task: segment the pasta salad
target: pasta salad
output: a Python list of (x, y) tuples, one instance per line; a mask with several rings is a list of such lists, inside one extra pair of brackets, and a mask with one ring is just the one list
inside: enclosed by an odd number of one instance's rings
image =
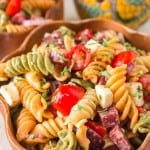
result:
[(138, 149), (147, 135), (150, 131), (150, 54), (131, 45), (122, 34), (111, 30), (97, 31), (87, 28), (77, 32), (65, 26), (61, 26), (50, 33), (45, 33), (40, 44), (35, 44), (30, 52), (12, 58), (3, 63), (0, 63), (0, 83), (1, 81), (0, 93), (10, 107), (11, 111), (12, 120), (14, 127), (16, 139), (21, 145), (28, 149), (45, 150), (99, 150), (103, 149), (106, 150), (113, 149), (123, 150)]
[(51, 12), (51, 17), (54, 12), (51, 11), (51, 8), (57, 5), (57, 0), (16, 0), (9, 0), (11, 1), (5, 0), (0, 0), (0, 32), (6, 32), (11, 33), (24, 32), (29, 30), (34, 26), (36, 26), (47, 22), (50, 21), (49, 17)]

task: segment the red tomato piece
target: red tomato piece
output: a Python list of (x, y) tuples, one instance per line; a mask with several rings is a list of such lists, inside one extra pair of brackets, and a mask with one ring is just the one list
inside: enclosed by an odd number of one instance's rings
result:
[(21, 0), (10, 0), (6, 8), (6, 14), (11, 17), (16, 14), (16, 13), (20, 11), (21, 7)]
[(52, 106), (59, 111), (64, 115), (66, 116), (69, 115), (70, 112), (73, 106), (83, 97), (84, 93), (85, 92), (83, 88), (76, 85), (70, 84), (63, 84), (59, 86), (53, 94), (52, 97)]
[(72, 69), (75, 70), (81, 70), (83, 69), (90, 63), (91, 59), (91, 55), (90, 50), (85, 47), (82, 45), (78, 45), (74, 47), (67, 53), (66, 57), (67, 57), (69, 61), (68, 62), (69, 67), (70, 66), (72, 66)]
[(146, 74), (148, 75), (145, 75), (139, 79), (139, 83), (140, 81), (144, 89), (148, 92), (150, 92), (150, 74)]
[(140, 113), (144, 113), (144, 108), (140, 106), (137, 106), (138, 112)]
[(112, 61), (112, 62), (111, 66), (114, 67), (121, 66), (119, 65), (125, 64), (129, 64), (130, 63), (138, 56), (137, 53), (136, 53), (132, 51), (123, 51), (125, 52), (121, 52), (117, 55), (116, 55)]
[(99, 123), (89, 120), (86, 124), (86, 126), (92, 129), (102, 137), (104, 137), (106, 134), (106, 128), (104, 127)]
[(91, 29), (87, 28), (77, 34), (76, 37), (77, 40), (81, 40), (81, 39), (86, 37), (87, 39), (91, 39), (93, 36), (93, 31)]

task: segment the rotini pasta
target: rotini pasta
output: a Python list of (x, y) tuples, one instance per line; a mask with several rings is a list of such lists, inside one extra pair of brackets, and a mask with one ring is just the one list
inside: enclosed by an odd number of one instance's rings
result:
[(20, 113), (18, 117), (17, 118), (16, 122), (17, 130), (16, 136), (18, 141), (22, 141), (26, 139), (27, 138), (29, 134), (35, 126), (36, 124), (36, 120), (30, 111), (24, 108), (23, 108)]
[(88, 128), (84, 125), (82, 126), (81, 126), (77, 129), (76, 136), (78, 142), (83, 149), (84, 147), (84, 150), (88, 150), (89, 148), (90, 141), (89, 140), (87, 137), (86, 132), (87, 134), (87, 130)]
[(47, 91), (50, 86), (50, 82), (47, 82), (46, 80), (41, 73), (34, 71), (33, 71), (26, 73), (25, 76), (26, 79), (31, 86), (34, 86), (32, 87), (41, 92)]
[[(132, 147), (136, 148), (140, 146), (143, 139), (141, 133), (145, 135), (150, 132), (150, 119), (149, 106), (146, 101), (149, 101), (150, 89), (149, 85), (150, 79), (150, 56), (147, 52), (143, 52), (125, 41), (124, 37), (118, 33), (113, 31), (95, 32), (90, 29), (86, 29), (76, 33), (68, 27), (62, 26), (50, 33), (45, 33), (40, 44), (35, 44), (31, 50), (26, 54), (12, 58), (0, 64), (0, 82), (2, 82), (0, 89), (0, 94), (6, 101), (11, 109), (14, 125), (16, 129), (16, 138), (21, 145), (27, 149), (40, 150), (74, 150), (83, 149), (87, 150), (106, 149), (113, 145), (116, 149), (121, 148), (128, 150)], [(132, 141), (137, 139), (141, 141), (137, 145)]]
[(59, 140), (57, 144), (58, 150), (63, 149), (70, 150), (74, 150), (78, 149), (78, 145), (77, 140), (74, 133), (72, 131), (62, 130), (58, 132)]
[(46, 10), (55, 5), (56, 3), (56, 1), (54, 0), (41, 0), (43, 1), (36, 0), (32, 1), (34, 0), (23, 0), (22, 3), (22, 8), (32, 8), (30, 7), (34, 8), (38, 8), (41, 9)]
[(145, 66), (150, 72), (150, 62), (149, 64), (150, 60), (150, 56), (139, 56), (141, 57), (137, 57), (135, 60), (136, 64), (138, 65), (142, 65)]
[(6, 64), (5, 63), (1, 63), (0, 66), (0, 81), (7, 81), (8, 79), (8, 78), (4, 70), (5, 70)]
[(36, 53), (41, 53), (43, 55), (47, 53), (49, 50), (50, 52), (50, 47), (47, 46), (47, 44), (41, 44), (39, 47), (36, 43), (32, 48), (32, 51)]
[(41, 94), (36, 91), (25, 79), (21, 79), (16, 81), (16, 85), (18, 88), (20, 92), (21, 100), (24, 107), (30, 111), (31, 111), (31, 112), (36, 119), (40, 122), (43, 120), (44, 110), (46, 110), (47, 106), (47, 103), (45, 99), (43, 98), (42, 98)]
[(139, 64), (135, 64), (135, 68), (130, 72), (128, 73), (128, 77), (127, 75), (129, 81), (133, 82), (134, 80), (134, 82), (139, 80), (139, 78), (149, 72), (149, 71), (146, 67), (146, 66)]
[(73, 107), (68, 117), (68, 118), (67, 122), (71, 122), (74, 125), (78, 127), (79, 127), (87, 121), (87, 119), (93, 118), (95, 114), (96, 108), (96, 107), (99, 103), (97, 98), (96, 93), (94, 89), (89, 89), (91, 90), (88, 90), (80, 101), (75, 105)]
[(5, 29), (6, 27), (6, 32), (11, 33), (25, 32), (26, 32), (30, 31), (33, 27), (32, 26), (28, 26), (18, 25), (17, 25), (10, 24), (6, 25)]
[(139, 132), (142, 133), (149, 133), (150, 131), (150, 126), (149, 128), (150, 122), (150, 111), (149, 111), (145, 113), (142, 113), (140, 116), (140, 118), (138, 122), (137, 122), (133, 129), (133, 133)]
[(37, 71), (43, 73), (44, 75), (48, 75), (49, 73), (53, 73), (54, 66), (53, 65), (53, 64), (48, 56), (43, 56), (42, 54), (38, 53), (39, 54), (33, 53), (27, 53), (29, 54), (18, 56), (19, 57), (15, 57), (11, 59), (6, 62), (6, 66), (5, 73), (9, 76), (7, 77), (11, 77), (25, 73), (29, 71)]
[(99, 75), (99, 73), (105, 69), (108, 64), (110, 64), (114, 54), (114, 50), (109, 48), (104, 47), (100, 49), (97, 49), (93, 55), (92, 61), (83, 71), (83, 79), (86, 80), (91, 80), (91, 82), (96, 83), (97, 83)]
[(44, 147), (42, 150), (58, 150), (58, 148), (56, 146), (57, 143), (54, 141), (50, 140), (47, 145), (46, 143)]
[(26, 140), (27, 143), (44, 143), (50, 139), (54, 139), (54, 138), (58, 137), (58, 132), (62, 130), (63, 129), (67, 129), (67, 126), (64, 125), (64, 121), (63, 118), (59, 117), (55, 117), (57, 118), (51, 118), (46, 121), (41, 122), (43, 123), (37, 124), (36, 125), (30, 133), (30, 135), (35, 135), (34, 136), (34, 138), (30, 138), (30, 136)]
[(107, 69), (110, 75), (107, 82), (106, 83), (106, 87), (109, 87), (113, 93), (114, 95), (114, 102), (118, 110), (122, 113), (120, 119), (123, 120), (125, 120), (130, 114), (131, 122), (130, 127), (133, 128), (138, 119), (138, 111), (130, 95), (129, 94), (128, 90), (125, 83), (126, 81), (126, 65), (122, 65), (122, 66), (114, 68), (110, 68), (110, 66), (107, 67)]
[[(42, 0), (44, 1), (38, 0), (33, 0), (35, 1), (29, 0), (22, 0), (18, 1), (14, 9), (13, 5), (9, 6), (9, 2), (8, 1), (2, 2), (1, 6), (0, 17), (1, 21), (0, 26), (0, 32), (17, 33), (19, 33), (28, 32), (32, 30), (34, 26), (37, 26), (46, 22), (49, 22), (51, 18), (54, 19), (61, 19), (62, 17), (62, 15), (58, 15), (58, 12), (57, 12), (60, 8), (60, 13), (62, 10), (62, 4), (61, 6), (62, 0), (61, 2), (56, 0)], [(7, 12), (7, 7), (11, 7), (9, 9), (9, 12)], [(18, 11), (14, 11), (15, 8)], [(57, 11), (53, 11), (56, 10), (57, 8)]]

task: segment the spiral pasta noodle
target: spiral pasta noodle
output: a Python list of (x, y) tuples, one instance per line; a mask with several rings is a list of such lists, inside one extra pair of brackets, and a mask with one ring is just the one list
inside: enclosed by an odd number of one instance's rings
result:
[(12, 33), (25, 32), (29, 31), (34, 27), (30, 26), (16, 25), (11, 24), (7, 24), (5, 28), (7, 29), (5, 30), (9, 33)]
[(16, 84), (17, 88), (18, 88), (20, 93), (21, 99), (23, 106), (31, 112), (36, 119), (40, 122), (43, 120), (44, 111), (47, 107), (47, 103), (45, 99), (43, 98), (42, 98), (41, 94), (40, 94), (24, 79), (19, 79), (21, 80), (17, 80), (15, 84)]
[(6, 63), (0, 63), (0, 81), (7, 81), (8, 79), (8, 78), (5, 72)]
[(99, 73), (105, 69), (108, 64), (110, 64), (114, 54), (114, 50), (110, 48), (102, 47), (104, 48), (97, 49), (93, 55), (92, 61), (83, 71), (83, 79), (85, 80), (89, 80), (94, 83), (97, 83), (99, 75)]
[(113, 93), (114, 97), (114, 99), (113, 101), (116, 106), (117, 109), (122, 113), (120, 119), (121, 121), (126, 119), (126, 118), (130, 116), (131, 121), (130, 124), (131, 129), (134, 126), (138, 119), (138, 111), (130, 95), (129, 94), (128, 90), (125, 83), (126, 81), (126, 65), (124, 65), (114, 68), (109, 67), (111, 66), (107, 66), (107, 69), (110, 74), (110, 76), (107, 81), (106, 83), (106, 87), (110, 88)]
[(53, 64), (48, 56), (43, 56), (42, 54), (38, 53), (27, 53), (26, 55), (22, 55), (20, 56), (14, 57), (6, 62), (6, 66), (5, 73), (9, 76), (7, 77), (12, 77), (31, 71), (36, 71), (40, 72), (45, 75), (48, 75), (49, 73), (53, 73), (54, 66), (53, 65)]
[(62, 130), (58, 132), (58, 134), (59, 140), (57, 144), (58, 150), (77, 150), (78, 149), (78, 145), (77, 140), (74, 133), (71, 131), (66, 130)]
[(50, 47), (47, 46), (47, 44), (43, 44), (39, 45), (35, 44), (32, 48), (32, 51), (36, 53), (41, 53), (42, 55), (46, 54), (49, 50), (50, 52)]
[(135, 60), (136, 64), (145, 66), (150, 72), (150, 56), (149, 55), (147, 56), (141, 56), (136, 58)]
[(50, 7), (54, 6), (56, 2), (54, 1), (56, 0), (41, 0), (43, 1), (39, 0), (33, 0), (35, 1), (31, 0), (23, 0), (22, 3), (22, 8), (28, 8), (26, 7), (31, 8), (32, 7), (33, 8), (37, 8), (45, 10), (50, 8)]
[(150, 111), (148, 111), (148, 112), (140, 114), (140, 118), (138, 122), (136, 124), (133, 129), (133, 133), (139, 132), (142, 133), (149, 133), (150, 131)]
[(149, 72), (149, 71), (146, 67), (146, 66), (140, 64), (136, 64), (135, 68), (130, 72), (128, 74), (128, 80), (134, 82), (138, 81), (140, 77)]
[(78, 128), (77, 129), (76, 136), (77, 140), (80, 145), (84, 150), (88, 150), (89, 149), (89, 145), (90, 143), (89, 138), (88, 140), (86, 133), (87, 135), (87, 130), (88, 128), (84, 125), (83, 125)]
[(74, 125), (78, 127), (85, 123), (87, 118), (88, 119), (93, 118), (95, 114), (96, 107), (99, 103), (97, 98), (96, 93), (94, 89), (89, 89), (77, 104), (73, 106), (69, 115), (66, 122), (70, 122)]
[(25, 77), (26, 79), (31, 86), (40, 92), (45, 92), (50, 86), (50, 82), (47, 82), (46, 80), (41, 73), (35, 71), (31, 71), (27, 73), (26, 72)]
[(36, 123), (36, 121), (34, 117), (30, 111), (24, 108), (23, 108), (20, 113), (18, 117), (17, 118), (16, 122), (17, 130), (16, 136), (18, 141), (23, 141), (29, 134), (31, 130), (35, 127)]
[[(63, 129), (67, 129), (67, 126), (64, 125), (64, 119), (60, 117), (55, 117), (57, 118), (51, 118), (47, 120), (42, 122), (42, 123), (37, 124), (30, 133), (30, 134), (35, 136), (34, 137), (33, 139), (29, 138), (26, 139), (26, 142), (29, 143), (44, 143), (49, 140), (58, 137), (58, 132), (62, 130)], [(37, 136), (38, 134), (38, 138)]]

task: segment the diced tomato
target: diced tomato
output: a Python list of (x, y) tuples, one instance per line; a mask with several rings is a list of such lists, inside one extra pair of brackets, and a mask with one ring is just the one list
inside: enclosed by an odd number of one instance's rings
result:
[(143, 87), (143, 89), (144, 89), (148, 92), (150, 92), (150, 74), (146, 74), (148, 75), (145, 75), (139, 79), (139, 83), (140, 81)]
[(63, 84), (59, 86), (53, 94), (52, 97), (52, 106), (64, 115), (66, 116), (69, 115), (70, 112), (73, 106), (83, 97), (84, 93), (85, 92), (83, 88), (76, 85), (70, 84)]
[(16, 13), (20, 11), (21, 7), (21, 0), (10, 0), (6, 8), (6, 14), (11, 17), (16, 14)]
[(99, 123), (89, 120), (86, 124), (86, 126), (92, 129), (102, 137), (104, 137), (106, 134), (106, 128), (104, 127)]
[(90, 63), (91, 59), (91, 55), (90, 50), (85, 47), (82, 45), (78, 45), (74, 47), (67, 53), (66, 57), (67, 57), (69, 61), (68, 60), (68, 65), (72, 67), (73, 70), (81, 70), (83, 69)]
[(139, 113), (143, 113), (144, 112), (144, 108), (140, 106), (137, 106), (138, 111)]
[(82, 40), (83, 38), (87, 38), (88, 40), (92, 38), (93, 36), (93, 31), (91, 29), (87, 28), (77, 34), (76, 37), (77, 40)]
[(137, 53), (136, 53), (132, 51), (123, 51), (125, 52), (121, 52), (113, 58), (111, 66), (114, 67), (121, 66), (119, 65), (125, 64), (129, 64), (130, 63), (138, 56)]

